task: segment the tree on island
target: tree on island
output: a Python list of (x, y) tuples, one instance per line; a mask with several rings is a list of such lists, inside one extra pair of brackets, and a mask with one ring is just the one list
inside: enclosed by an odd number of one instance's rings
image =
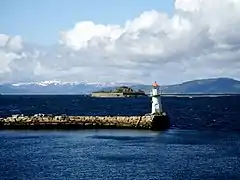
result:
[(101, 90), (94, 93), (130, 93), (139, 92), (143, 93), (145, 92), (141, 90), (135, 91), (131, 88), (126, 86), (122, 86), (118, 87), (112, 90)]

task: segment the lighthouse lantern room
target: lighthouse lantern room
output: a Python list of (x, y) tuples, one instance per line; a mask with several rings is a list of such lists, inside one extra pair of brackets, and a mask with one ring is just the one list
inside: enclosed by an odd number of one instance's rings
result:
[(157, 81), (155, 81), (152, 86), (152, 113), (150, 114), (155, 115), (161, 115), (162, 113), (162, 109), (161, 98), (159, 90), (159, 85), (155, 82)]

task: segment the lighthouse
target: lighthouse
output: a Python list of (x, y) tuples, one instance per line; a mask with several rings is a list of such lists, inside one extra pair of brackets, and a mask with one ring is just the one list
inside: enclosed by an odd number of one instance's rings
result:
[(159, 85), (155, 82), (157, 81), (155, 81), (152, 86), (152, 113), (150, 114), (155, 115), (161, 115), (162, 113), (162, 109), (161, 98), (159, 90)]

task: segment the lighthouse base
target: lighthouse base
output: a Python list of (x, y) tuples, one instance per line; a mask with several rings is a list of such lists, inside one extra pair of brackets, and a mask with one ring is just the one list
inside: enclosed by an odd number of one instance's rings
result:
[(154, 115), (152, 121), (151, 130), (158, 130), (156, 131), (163, 130), (168, 130), (166, 129), (170, 128), (170, 121), (168, 116), (166, 115)]

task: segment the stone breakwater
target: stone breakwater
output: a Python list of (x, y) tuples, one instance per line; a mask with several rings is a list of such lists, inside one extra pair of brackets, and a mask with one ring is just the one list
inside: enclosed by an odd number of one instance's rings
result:
[(150, 115), (140, 116), (57, 116), (45, 115), (40, 115), (29, 116), (19, 115), (14, 115), (10, 117), (4, 118), (0, 118), (0, 129), (85, 129), (92, 128), (90, 129), (111, 128), (118, 128), (145, 129), (160, 130), (168, 128), (170, 124), (167, 115), (155, 116)]

